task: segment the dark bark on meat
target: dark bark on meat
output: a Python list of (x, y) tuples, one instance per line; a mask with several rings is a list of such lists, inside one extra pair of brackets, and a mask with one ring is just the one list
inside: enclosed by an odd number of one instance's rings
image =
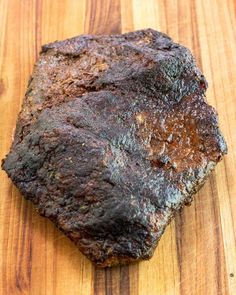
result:
[(205, 78), (197, 67), (189, 50), (173, 41), (164, 34), (149, 29), (121, 35), (105, 36), (95, 36), (85, 35), (43, 46), (41, 54), (29, 83), (22, 109), (18, 119), (14, 142), (9, 153), (3, 163), (3, 168), (25, 197), (33, 202), (40, 214), (51, 219), (79, 248), (85, 255), (98, 265), (107, 266), (150, 258), (165, 228), (170, 221), (175, 211), (185, 204), (191, 202), (192, 196), (203, 184), (209, 173), (226, 152), (227, 148), (219, 129), (215, 110), (207, 104), (204, 96), (207, 86)]

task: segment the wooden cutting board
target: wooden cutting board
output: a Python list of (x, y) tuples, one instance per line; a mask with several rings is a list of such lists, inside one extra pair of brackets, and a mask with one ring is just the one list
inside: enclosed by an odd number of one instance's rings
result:
[(28, 79), (42, 44), (84, 33), (117, 33), (150, 27), (167, 33), (174, 39), (192, 50), (200, 67), (210, 83), (206, 99), (218, 110), (220, 125), (228, 144), (229, 152), (225, 159), (220, 163), (203, 188), (197, 195), (191, 207), (185, 207), (167, 229), (152, 259), (147, 262), (103, 270), (97, 269), (77, 250), (75, 246), (48, 221), (38, 215), (31, 204), (24, 200), (2, 170), (0, 174), (0, 295), (28, 294), (33, 295), (88, 295), (93, 294), (120, 295), (167, 295), (197, 295), (236, 294), (236, 248), (235, 244), (236, 230), (236, 111), (236, 6), (235, 0), (83, 0), (0, 0), (0, 158), (3, 158), (9, 149), (16, 120), (22, 102)]

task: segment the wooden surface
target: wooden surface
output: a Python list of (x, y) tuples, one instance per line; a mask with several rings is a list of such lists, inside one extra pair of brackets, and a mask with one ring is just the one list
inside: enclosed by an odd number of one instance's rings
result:
[(0, 158), (4, 157), (10, 146), (12, 134), (30, 73), (42, 44), (84, 33), (117, 33), (150, 27), (167, 33), (175, 40), (189, 47), (193, 52), (209, 83), (207, 94), (208, 101), (218, 110), (221, 127), (228, 143), (229, 153), (211, 176), (204, 187), (197, 195), (191, 207), (184, 208), (170, 225), (165, 233), (153, 258), (147, 262), (104, 270), (95, 269), (67, 238), (62, 235), (50, 222), (38, 216), (30, 203), (24, 200), (2, 170), (0, 175), (0, 295), (28, 294), (33, 295), (103, 295), (128, 295), (164, 295), (197, 295), (236, 294), (236, 249), (235, 245), (236, 229), (236, 54), (236, 3), (232, 0), (71, 0), (0, 0)]

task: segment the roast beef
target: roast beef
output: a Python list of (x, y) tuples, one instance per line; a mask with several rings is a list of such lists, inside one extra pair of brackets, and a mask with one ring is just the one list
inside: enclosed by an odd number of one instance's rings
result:
[(18, 120), (13, 144), (2, 165), (4, 169), (25, 198), (31, 200), (40, 214), (48, 218), (74, 242), (84, 254), (96, 264), (103, 267), (151, 258), (160, 238), (175, 212), (185, 204), (190, 203), (193, 196), (203, 184), (209, 174), (227, 151), (226, 144), (219, 130), (216, 111), (206, 103), (205, 94), (207, 83), (188, 49), (174, 42), (167, 35), (150, 29), (118, 35), (104, 36), (83, 35), (63, 41), (56, 42), (43, 46), (38, 60), (33, 71)]

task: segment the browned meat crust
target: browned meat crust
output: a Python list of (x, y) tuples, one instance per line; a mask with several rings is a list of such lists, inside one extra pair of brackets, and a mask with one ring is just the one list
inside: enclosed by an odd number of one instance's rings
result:
[(3, 168), (25, 197), (33, 202), (40, 214), (51, 219), (80, 249), (89, 258), (99, 266), (107, 266), (150, 258), (164, 230), (176, 210), (192, 200), (192, 196), (204, 182), (209, 173), (226, 152), (227, 148), (219, 129), (215, 110), (206, 103), (204, 95), (207, 85), (205, 78), (197, 67), (189, 50), (182, 46), (173, 42), (167, 35), (149, 29), (121, 35), (105, 36), (97, 36), (85, 35), (43, 46), (41, 54), (29, 83), (22, 109), (18, 119), (15, 138), (10, 151), (3, 163)]

